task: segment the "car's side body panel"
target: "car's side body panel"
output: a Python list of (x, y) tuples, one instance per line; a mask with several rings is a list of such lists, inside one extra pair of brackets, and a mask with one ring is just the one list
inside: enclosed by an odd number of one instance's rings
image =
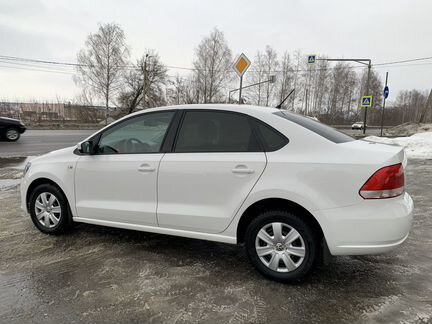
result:
[(78, 217), (74, 217), (73, 220), (79, 222), (90, 224), (106, 226), (148, 232), (161, 234), (172, 235), (196, 239), (212, 241), (231, 244), (236, 244), (236, 237), (222, 234), (218, 234), (184, 230), (155, 226), (142, 225), (125, 222), (117, 222), (102, 220), (93, 219)]
[(163, 153), (153, 154), (128, 154), (94, 155), (81, 156), (76, 166), (75, 181), (76, 215), (83, 218), (116, 222), (129, 222), (142, 225), (157, 225), (156, 215), (157, 197), (157, 181), (159, 166)]
[[(218, 105), (192, 107), (187, 105), (175, 109), (209, 108), (217, 110), (240, 111), (266, 123), (285, 135), (290, 142), (278, 151), (262, 153), (233, 153), (183, 154), (169, 152), (158, 154), (150, 162), (155, 165), (155, 173), (150, 176), (155, 190), (141, 188), (147, 178), (134, 170), (140, 162), (148, 162), (145, 157), (136, 157), (131, 166), (129, 156), (104, 157), (107, 166), (100, 170), (92, 168), (91, 160), (98, 157), (74, 155), (72, 148), (57, 151), (35, 160), (22, 184), (22, 195), (24, 208), (27, 189), (31, 182), (42, 177), (47, 178), (58, 184), (66, 194), (75, 221), (231, 243), (235, 244), (238, 224), (246, 209), (253, 204), (264, 199), (278, 198), (294, 202), (307, 210), (317, 221), (322, 229), (331, 253), (336, 255), (384, 252), (404, 241), (409, 231), (412, 217), (413, 203), (408, 194), (389, 199), (365, 200), (358, 194), (360, 188), (374, 172), (384, 166), (400, 163), (406, 164), (406, 158), (402, 148), (358, 141), (336, 144), (313, 132), (293, 122), (274, 115), (275, 109)], [(86, 202), (87, 196), (93, 196), (96, 205), (111, 205), (112, 214), (95, 212)], [(233, 176), (230, 171), (238, 164), (246, 164), (254, 170), (253, 175)], [(76, 164), (79, 159), (86, 163), (86, 171), (75, 174)], [(93, 172), (100, 172), (95, 184), (86, 181), (87, 175)], [(130, 193), (128, 183), (132, 186), (133, 204), (126, 194)], [(153, 209), (155, 213), (153, 221), (148, 221)], [(113, 217), (117, 212), (125, 217)], [(157, 110), (174, 109), (172, 106)], [(128, 216), (132, 207), (133, 217)]]
[(75, 189), (74, 187), (75, 167), (78, 160), (79, 156), (73, 154), (74, 147), (69, 147), (49, 153), (41, 157), (32, 160), (32, 165), (23, 179), (22, 179), (20, 188), (21, 192), (21, 205), (24, 210), (27, 210), (26, 201), (28, 189), (33, 182), (41, 178), (48, 179), (56, 184), (60, 187), (67, 197), (72, 214), (76, 216), (75, 199)]
[(158, 204), (157, 215), (159, 226), (164, 227), (213, 233), (220, 233), (226, 228), (260, 177), (266, 165), (266, 158), (264, 152), (245, 152), (241, 153), (174, 153), (166, 154), (162, 160), (158, 180)]

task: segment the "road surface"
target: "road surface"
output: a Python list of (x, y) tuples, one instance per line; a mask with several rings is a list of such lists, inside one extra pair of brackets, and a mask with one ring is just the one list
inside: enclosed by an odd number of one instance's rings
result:
[(96, 131), (94, 130), (27, 130), (17, 142), (12, 142), (0, 141), (0, 157), (23, 156), (31, 156), (43, 154), (55, 150), (75, 145), (76, 144)]
[(432, 182), (432, 160), (409, 161), (407, 172), (407, 189), (412, 195), (415, 203), (413, 228), (406, 242), (399, 248), (387, 254), (374, 256), (334, 257), (329, 265), (320, 267), (302, 283), (285, 285), (267, 280), (257, 273), (249, 263), (243, 249), (238, 246), (177, 237), (79, 224), (66, 235), (52, 236), (40, 233), (20, 208), (19, 184), (12, 181), (19, 179), (24, 159), (0, 159), (0, 182), (7, 181), (0, 190), (0, 323), (33, 323), (275, 323), (416, 323), (421, 324), (432, 323), (432, 215), (430, 186)]
[[(96, 131), (97, 130), (27, 130), (17, 142), (12, 142), (0, 141), (0, 157), (8, 157), (31, 156), (39, 155), (62, 148), (74, 145)], [(360, 130), (352, 130), (349, 128), (338, 129), (350, 135), (360, 135), (362, 134)], [(379, 135), (380, 129), (368, 129), (368, 135)]]
[[(361, 135), (363, 134), (362, 130), (353, 130), (349, 127), (345, 128), (338, 128), (338, 130), (343, 132), (351, 136), (357, 135)], [(366, 134), (368, 135), (379, 136), (380, 134), (380, 129), (378, 128), (368, 128)]]

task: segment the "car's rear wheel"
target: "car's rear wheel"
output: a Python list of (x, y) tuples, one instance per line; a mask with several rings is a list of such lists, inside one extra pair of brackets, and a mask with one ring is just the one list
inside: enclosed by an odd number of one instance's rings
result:
[(71, 223), (69, 209), (66, 197), (59, 188), (51, 184), (43, 184), (36, 187), (31, 194), (29, 205), (29, 209), (32, 220), (34, 224), (41, 232), (49, 234), (58, 234), (63, 232), (68, 229)]
[(19, 129), (13, 128), (8, 128), (5, 133), (5, 136), (8, 141), (16, 141), (20, 138), (20, 134), (18, 130)]
[(250, 260), (256, 269), (265, 276), (271, 279), (281, 282), (291, 282), (298, 281), (305, 277), (313, 268), (317, 262), (319, 255), (319, 239), (311, 227), (305, 220), (298, 216), (283, 210), (270, 210), (262, 213), (251, 222), (246, 231), (245, 242), (247, 253)]

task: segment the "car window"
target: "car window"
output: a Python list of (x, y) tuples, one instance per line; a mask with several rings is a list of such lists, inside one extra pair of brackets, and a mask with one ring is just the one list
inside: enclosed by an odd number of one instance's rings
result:
[(263, 143), (265, 151), (269, 152), (278, 150), (287, 144), (289, 141), (285, 136), (270, 126), (262, 122), (256, 121), (256, 126), (260, 135), (261, 140)]
[(114, 126), (103, 133), (98, 145), (98, 154), (122, 154), (145, 153), (155, 153), (159, 152), (167, 130), (174, 114), (173, 110), (164, 112), (150, 113), (146, 114), (126, 120)]
[(353, 138), (331, 127), (314, 120), (313, 119), (296, 114), (284, 111), (280, 111), (273, 114), (283, 118), (284, 118), (301, 126), (335, 143), (342, 143), (351, 141), (355, 141)]
[(256, 138), (252, 130), (248, 116), (236, 113), (213, 111), (188, 111), (185, 115), (181, 128), (179, 132), (174, 152), (254, 152), (261, 151)]

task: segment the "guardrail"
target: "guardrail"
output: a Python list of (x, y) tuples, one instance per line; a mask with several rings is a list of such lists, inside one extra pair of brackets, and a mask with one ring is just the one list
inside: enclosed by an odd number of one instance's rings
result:
[[(369, 136), (373, 136), (380, 137), (379, 135), (363, 134), (355, 134), (350, 136), (354, 137), (356, 139), (361, 139)], [(391, 138), (404, 137), (408, 137), (411, 135), (385, 135), (382, 137)]]
[[(329, 125), (332, 127), (338, 129), (343, 128), (341, 129), (347, 128), (351, 129), (351, 125)], [(369, 129), (379, 129), (382, 127), (380, 126), (369, 126), (368, 124), (367, 129), (371, 128)], [(385, 129), (393, 127), (394, 126), (384, 126), (383, 129)]]

